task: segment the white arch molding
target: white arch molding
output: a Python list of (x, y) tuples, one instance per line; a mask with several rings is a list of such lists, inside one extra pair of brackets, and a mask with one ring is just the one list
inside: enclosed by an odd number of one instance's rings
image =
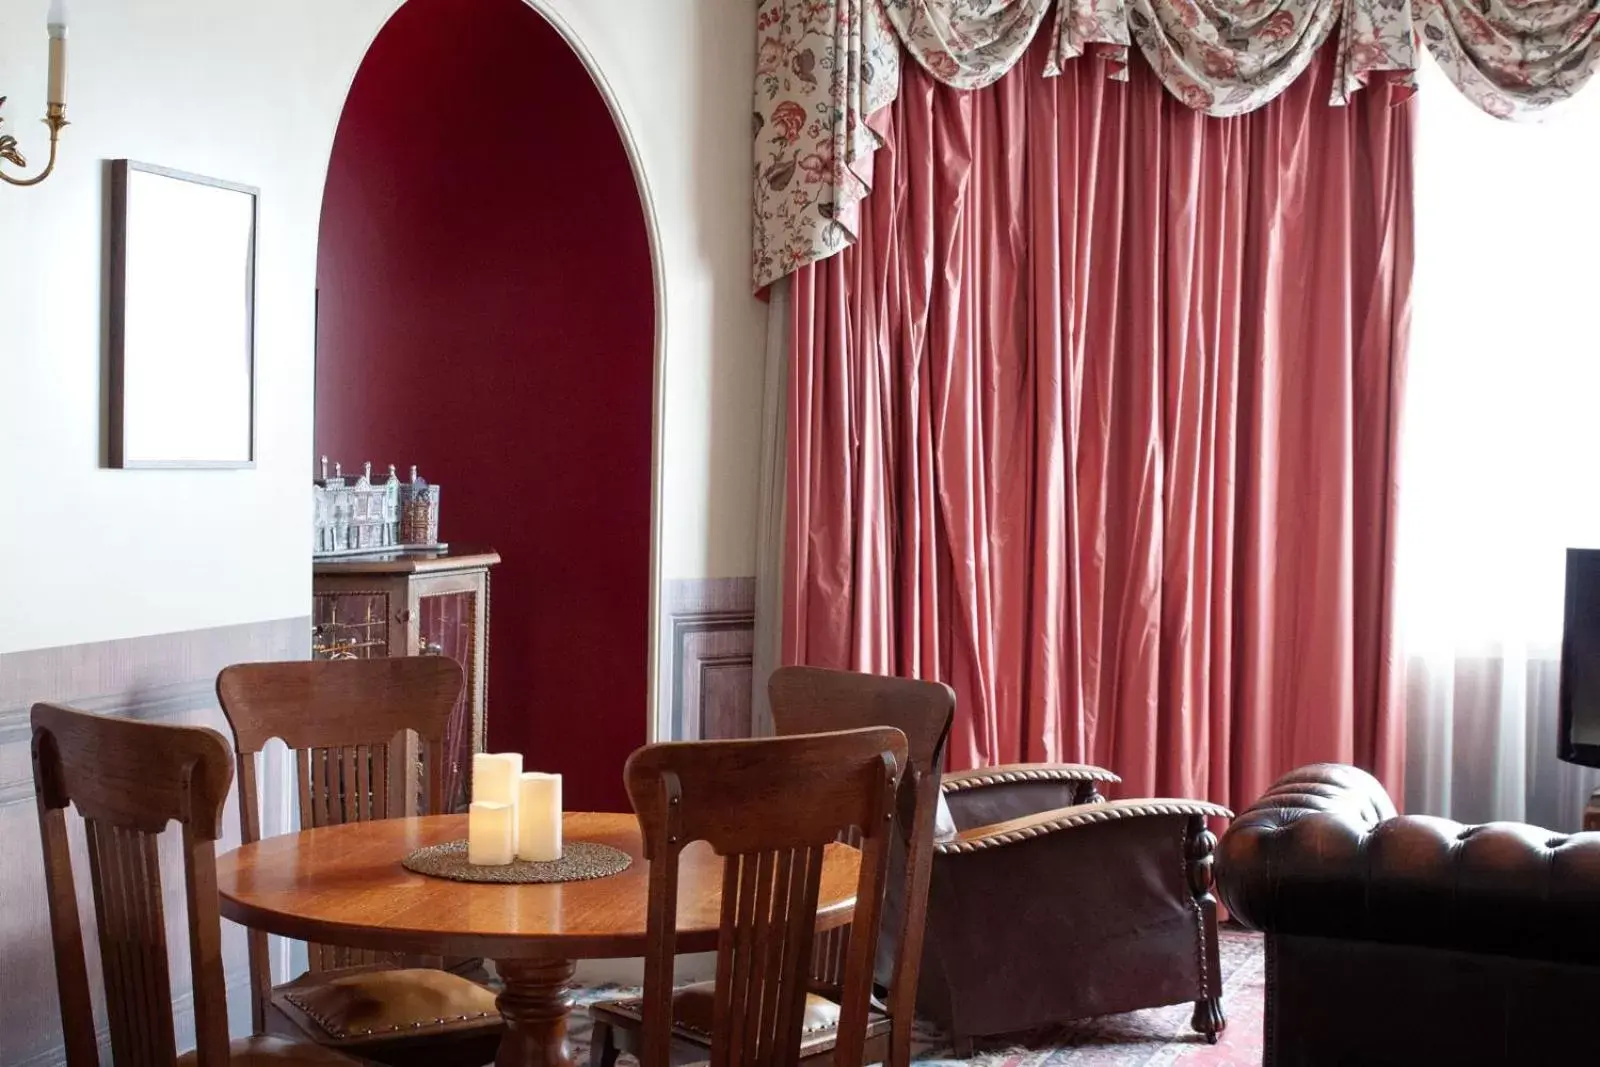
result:
[(664, 719), (671, 711), (661, 703), (661, 620), (664, 595), (663, 557), (664, 433), (666, 414), (666, 322), (668, 305), (665, 282), (664, 260), (656, 208), (637, 139), (628, 122), (619, 97), (581, 36), (548, 0), (523, 0), (556, 31), (580, 60), (606, 104), (633, 171), (649, 241), (654, 307), (653, 399), (652, 410), (650, 562), (650, 584), (647, 667), (646, 740), (670, 739), (670, 725), (663, 729)]

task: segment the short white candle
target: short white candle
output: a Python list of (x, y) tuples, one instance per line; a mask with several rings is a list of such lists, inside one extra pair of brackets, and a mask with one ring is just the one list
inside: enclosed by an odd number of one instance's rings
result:
[(513, 862), (515, 851), (515, 831), (512, 806), (506, 804), (479, 801), (471, 803), (469, 810), (468, 863), (479, 866), (504, 866)]
[(520, 810), (517, 849), (518, 858), (526, 861), (545, 862), (559, 860), (563, 854), (562, 831), (562, 775), (530, 772), (520, 775), (519, 788)]

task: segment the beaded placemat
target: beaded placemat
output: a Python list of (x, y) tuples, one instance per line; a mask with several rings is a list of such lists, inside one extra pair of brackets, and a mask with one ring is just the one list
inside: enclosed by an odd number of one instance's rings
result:
[(585, 881), (612, 876), (628, 869), (633, 860), (629, 854), (610, 846), (591, 842), (575, 841), (566, 843), (561, 860), (545, 862), (517, 861), (505, 866), (476, 866), (468, 863), (468, 844), (464, 839), (416, 849), (401, 862), (407, 869), (427, 876), (463, 882), (495, 884), (528, 884)]

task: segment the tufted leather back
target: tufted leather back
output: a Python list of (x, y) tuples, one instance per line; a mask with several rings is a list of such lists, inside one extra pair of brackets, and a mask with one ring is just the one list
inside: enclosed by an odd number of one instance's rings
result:
[(1563, 963), (1600, 964), (1600, 833), (1561, 834), (1523, 824), (1503, 823), (1469, 826), (1430, 816), (1399, 816), (1382, 786), (1366, 772), (1340, 765), (1319, 763), (1286, 775), (1232, 824), (1220, 843), (1216, 866), (1218, 893), (1235, 918), (1254, 928), (1280, 934), (1386, 943)]

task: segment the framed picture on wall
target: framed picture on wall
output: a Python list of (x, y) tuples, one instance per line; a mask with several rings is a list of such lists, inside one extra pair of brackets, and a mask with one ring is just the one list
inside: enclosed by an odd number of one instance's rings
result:
[(126, 160), (114, 160), (111, 172), (109, 420), (108, 461), (115, 468), (248, 468), (255, 463), (255, 260), (259, 192), (255, 188)]

